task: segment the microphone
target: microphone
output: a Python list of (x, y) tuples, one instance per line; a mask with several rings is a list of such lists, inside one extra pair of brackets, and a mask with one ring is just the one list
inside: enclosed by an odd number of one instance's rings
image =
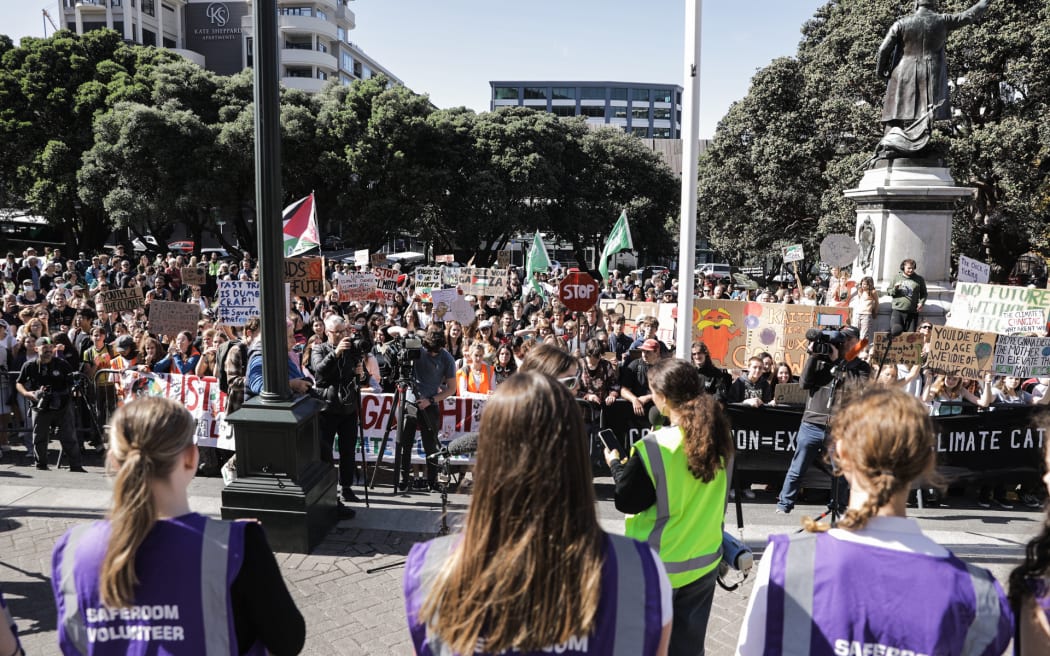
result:
[(805, 338), (807, 341), (814, 342), (820, 339), (822, 331), (816, 328), (809, 328), (805, 334)]
[(466, 433), (452, 440), (448, 446), (448, 452), (450, 456), (468, 455), (475, 452), (477, 449), (479, 433), (475, 432), (471, 433)]
[(648, 421), (653, 428), (666, 426), (668, 422), (668, 418), (661, 414), (658, 408), (654, 405), (648, 412)]
[(859, 341), (844, 356), (847, 362), (855, 359), (868, 345), (868, 341), (866, 338)]

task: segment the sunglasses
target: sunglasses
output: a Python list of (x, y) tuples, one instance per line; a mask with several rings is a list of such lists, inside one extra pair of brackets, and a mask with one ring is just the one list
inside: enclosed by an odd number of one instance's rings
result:
[(931, 326), (929, 325), (922, 325), (924, 326), (920, 326), (920, 330), (927, 330), (931, 328)]
[(571, 376), (569, 377), (563, 377), (556, 379), (561, 383), (565, 385), (569, 390), (574, 390), (578, 382), (578, 376)]

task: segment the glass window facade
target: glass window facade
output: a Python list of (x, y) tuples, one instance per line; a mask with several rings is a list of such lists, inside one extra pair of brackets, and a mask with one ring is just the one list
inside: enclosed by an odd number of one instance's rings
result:
[(610, 98), (613, 100), (628, 100), (628, 95), (626, 88), (615, 88), (615, 87), (610, 90)]
[(313, 16), (311, 7), (279, 7), (277, 12), (281, 15), (296, 16)]
[(604, 100), (606, 97), (606, 87), (580, 87), (580, 99), (591, 99)]
[(547, 89), (543, 87), (524, 87), (524, 99), (538, 99), (547, 100)]
[(644, 101), (648, 102), (650, 99), (650, 89), (643, 89), (635, 88), (631, 90), (631, 99), (635, 101)]
[(551, 108), (551, 112), (557, 116), (566, 117), (576, 116), (576, 110), (575, 106), (569, 105), (556, 105)]
[(340, 64), (341, 68), (348, 71), (353, 71), (354, 62), (352, 56), (346, 52), (341, 52)]
[(632, 118), (636, 120), (640, 119), (643, 120), (648, 121), (649, 117), (649, 111), (647, 107), (639, 108), (634, 106), (631, 110), (631, 114)]
[(515, 100), (519, 99), (519, 92), (517, 87), (494, 87), (493, 94), (495, 100)]
[(580, 111), (581, 115), (589, 117), (594, 117), (605, 118), (605, 106), (581, 106)]
[(653, 108), (653, 120), (669, 120), (671, 116), (671, 112), (670, 108)]
[(673, 99), (673, 94), (671, 89), (655, 89), (653, 92), (653, 101), (663, 103), (671, 103)]
[(576, 98), (576, 89), (573, 87), (553, 87), (551, 93), (551, 98), (557, 100), (571, 100)]
[(644, 138), (648, 137), (648, 127), (633, 126), (630, 131), (632, 135), (637, 137)]
[(654, 128), (652, 133), (653, 138), (670, 138), (671, 134), (670, 128)]
[(611, 106), (611, 114), (613, 118), (622, 119), (627, 119), (627, 106)]

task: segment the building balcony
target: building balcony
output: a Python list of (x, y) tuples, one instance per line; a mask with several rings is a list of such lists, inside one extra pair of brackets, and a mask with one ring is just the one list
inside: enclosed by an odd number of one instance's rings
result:
[[(339, 4), (336, 0), (314, 0), (314, 5), (331, 14), (336, 11)], [(292, 2), (281, 2), (281, 4), (299, 5), (298, 1), (296, 0)]]
[(288, 88), (299, 89), (309, 93), (318, 93), (331, 80), (324, 80), (306, 77), (282, 77), (281, 84)]
[(282, 15), (279, 18), (279, 28), (282, 33), (307, 34), (317, 34), (332, 40), (337, 39), (337, 27), (335, 23), (326, 20), (308, 16)]
[(333, 71), (337, 70), (338, 66), (336, 57), (330, 54), (314, 50), (294, 49), (286, 49), (281, 50), (280, 56), (282, 64), (286, 66), (295, 66), (299, 67), (318, 66)]
[(77, 0), (76, 6), (82, 13), (98, 11), (98, 12), (105, 13), (106, 9), (106, 0)]

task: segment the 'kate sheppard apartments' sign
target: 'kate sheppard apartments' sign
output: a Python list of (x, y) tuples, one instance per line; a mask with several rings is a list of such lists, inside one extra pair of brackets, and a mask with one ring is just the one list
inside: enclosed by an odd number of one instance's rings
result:
[(251, 4), (244, 2), (212, 2), (210, 3), (190, 3), (185, 6), (186, 33), (185, 40), (187, 49), (198, 53), (205, 57), (208, 68), (221, 75), (229, 75), (237, 73), (244, 69), (247, 64), (245, 57), (245, 41), (242, 26), (242, 18), (249, 15)]

